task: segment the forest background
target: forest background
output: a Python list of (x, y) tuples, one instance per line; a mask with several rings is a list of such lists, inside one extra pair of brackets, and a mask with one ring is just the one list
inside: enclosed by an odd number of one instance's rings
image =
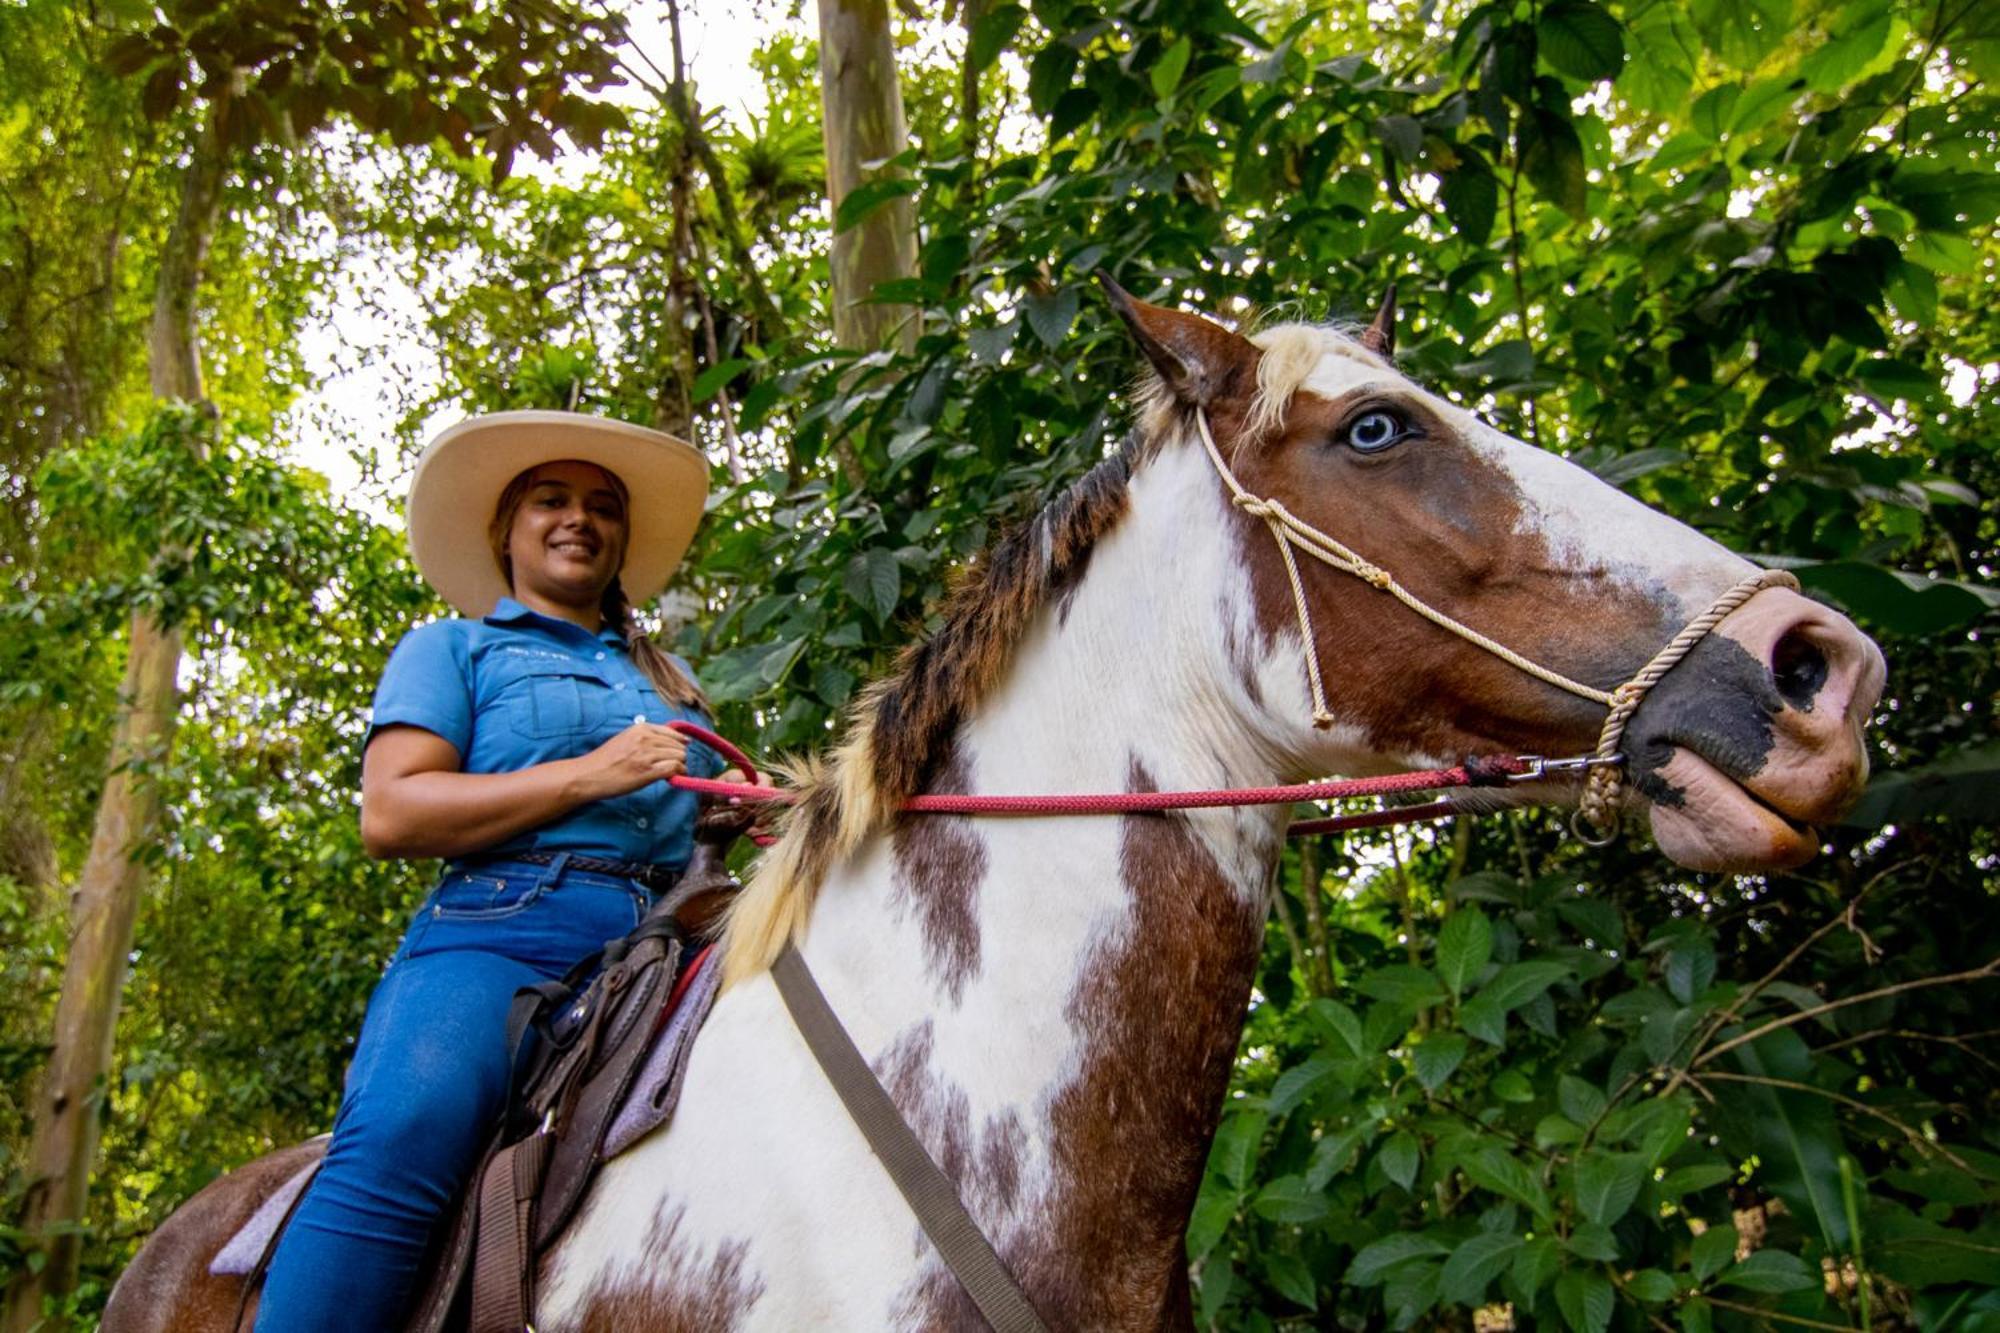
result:
[[(1541, 813), (1308, 843), (1287, 855), (1232, 1093), (1188, 1237), (1201, 1322), (1216, 1328), (2000, 1329), (2000, 760), (1996, 615), (2000, 11), (1977, 0), (1529, 0), (1318, 6), (1250, 0), (961, 0), (945, 14), (824, 0), (819, 31), (853, 75), (822, 79), (814, 43), (781, 5), (753, 62), (765, 109), (725, 118), (686, 69), (672, 3), (644, 6), (669, 47), (641, 54), (615, 12), (566, 0), (405, 0), (302, 8), (265, 0), (0, 2), (0, 845), (0, 1263), (7, 1330), (91, 1322), (120, 1266), (164, 1215), (223, 1169), (327, 1127), (366, 996), (431, 868), (367, 860), (356, 833), (359, 744), (373, 681), (401, 632), (442, 609), (412, 572), (393, 509), (423, 424), (445, 411), (572, 405), (686, 432), (716, 460), (712, 511), (678, 593), (655, 612), (703, 675), (729, 732), (767, 750), (816, 745), (854, 687), (922, 626), (956, 566), (1105, 452), (1124, 424), (1136, 358), (1087, 281), (1102, 266), (1139, 294), (1247, 323), (1274, 315), (1353, 319), (1398, 283), (1406, 367), (1436, 389), (1802, 581), (1881, 639), (1892, 663), (1869, 794), (1816, 862), (1789, 876), (1681, 873), (1635, 839), (1592, 852)], [(337, 299), (372, 307), (441, 371), (400, 385), (393, 441), (353, 440), (362, 482), (339, 492), (295, 459), (318, 383), (302, 345)], [(423, 299), (412, 313), (384, 296), (388, 270)]]

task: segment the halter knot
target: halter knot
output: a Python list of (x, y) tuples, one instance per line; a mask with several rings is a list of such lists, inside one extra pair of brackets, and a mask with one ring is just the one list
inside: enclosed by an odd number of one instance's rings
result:
[(1353, 567), (1352, 572), (1358, 577), (1380, 590), (1389, 591), (1396, 581), (1388, 571), (1362, 560)]

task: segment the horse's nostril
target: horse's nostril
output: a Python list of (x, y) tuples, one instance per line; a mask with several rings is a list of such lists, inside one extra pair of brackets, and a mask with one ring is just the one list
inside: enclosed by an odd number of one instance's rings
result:
[(1797, 627), (1786, 632), (1773, 647), (1770, 670), (1774, 685), (1786, 702), (1802, 710), (1809, 709), (1829, 676), (1829, 664), (1825, 653)]

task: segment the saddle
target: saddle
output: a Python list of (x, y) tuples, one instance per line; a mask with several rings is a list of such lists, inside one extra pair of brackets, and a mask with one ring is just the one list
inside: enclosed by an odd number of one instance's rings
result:
[[(630, 934), (578, 963), (562, 980), (522, 989), (510, 1013), (508, 1039), (514, 1054), (514, 1087), (507, 1110), (433, 1252), (431, 1278), (405, 1327), (408, 1333), (518, 1333), (529, 1324), (538, 1261), (574, 1217), (598, 1168), (669, 1119), (677, 1103), (688, 1052), (719, 987), (719, 961), (692, 950), (739, 887), (723, 862), (727, 848), (749, 823), (751, 812), (718, 806), (697, 820), (695, 850), (682, 877)], [(215, 1258), (209, 1271), (246, 1275), (246, 1302), (318, 1164), (313, 1164), (274, 1194)]]

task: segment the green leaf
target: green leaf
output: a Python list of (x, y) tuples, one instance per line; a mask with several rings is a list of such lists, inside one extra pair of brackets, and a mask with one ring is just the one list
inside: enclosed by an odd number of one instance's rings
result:
[(744, 358), (732, 358), (706, 368), (696, 379), (690, 390), (693, 401), (698, 403), (707, 401), (745, 370), (750, 368), (756, 363)]
[(1433, 1034), (1425, 1039), (1414, 1051), (1413, 1062), (1417, 1077), (1426, 1090), (1434, 1091), (1446, 1081), (1464, 1059), (1469, 1045), (1467, 1038), (1457, 1034)]
[(995, 325), (976, 327), (970, 330), (967, 335), (968, 349), (975, 364), (998, 364), (1014, 340), (1020, 325), (1019, 321), (1011, 319)]
[(1526, 1206), (1539, 1218), (1548, 1218), (1551, 1212), (1550, 1204), (1545, 1191), (1530, 1169), (1503, 1149), (1496, 1146), (1486, 1146), (1459, 1161), (1460, 1169), (1476, 1184)]
[(1352, 1285), (1365, 1287), (1378, 1284), (1397, 1266), (1415, 1259), (1449, 1253), (1449, 1248), (1435, 1237), (1426, 1234), (1409, 1232), (1394, 1232), (1363, 1247), (1356, 1255), (1345, 1276), (1345, 1281)]
[(2000, 606), (2000, 588), (1906, 573), (1864, 561), (1852, 560), (1827, 562), (1773, 561), (1796, 574), (1805, 588), (1829, 598), (1873, 628), (1911, 637), (1931, 637), (1970, 625)]
[(1735, 105), (1742, 95), (1742, 87), (1737, 84), (1724, 84), (1710, 90), (1695, 101), (1690, 116), (1690, 124), (1696, 132), (1711, 143), (1719, 143), (1726, 135), (1733, 119)]
[(1702, 1163), (1680, 1167), (1666, 1172), (1656, 1187), (1662, 1197), (1676, 1200), (1685, 1195), (1702, 1191), (1734, 1179), (1737, 1174), (1736, 1168), (1724, 1163)]
[(1422, 146), (1424, 132), (1420, 123), (1410, 116), (1401, 113), (1379, 117), (1372, 127), (1396, 159), (1408, 165), (1416, 162)]
[(1542, 58), (1558, 72), (1587, 83), (1616, 78), (1626, 58), (1620, 23), (1599, 5), (1585, 0), (1557, 0), (1542, 11), (1537, 27), (1537, 48)]
[(850, 559), (844, 579), (844, 588), (853, 599), (870, 608), (878, 624), (886, 624), (892, 617), (900, 597), (901, 581), (901, 567), (893, 551), (882, 547), (872, 547)]
[(967, 44), (966, 64), (975, 72), (983, 71), (992, 65), (1014, 36), (1027, 16), (1025, 9), (1016, 4), (1003, 4), (981, 15), (974, 25)]
[(1457, 167), (1443, 174), (1440, 184), (1440, 200), (1447, 216), (1456, 230), (1474, 245), (1483, 245), (1491, 234), (1498, 208), (1498, 183), (1486, 164), (1466, 159)]
[(1666, 980), (1668, 991), (1685, 1004), (1693, 1003), (1713, 983), (1716, 970), (1716, 959), (1713, 945), (1704, 938), (1680, 943), (1669, 953), (1666, 969)]
[(922, 187), (922, 181), (911, 177), (884, 175), (855, 186), (841, 201), (835, 213), (835, 235), (842, 234), (858, 225), (878, 210), (895, 200), (918, 193)]
[(1780, 1293), (1817, 1288), (1822, 1283), (1821, 1274), (1796, 1254), (1772, 1249), (1763, 1249), (1754, 1252), (1722, 1274), (1719, 1280), (1722, 1285), (1730, 1285), (1765, 1293)]
[(1170, 95), (1179, 85), (1190, 60), (1192, 49), (1190, 39), (1184, 35), (1171, 44), (1153, 67), (1150, 74), (1150, 84), (1156, 96), (1163, 99)]
[(1191, 1215), (1186, 1240), (1187, 1257), (1191, 1263), (1198, 1263), (1213, 1249), (1235, 1219), (1237, 1208), (1237, 1196), (1234, 1190), (1222, 1187), (1218, 1182), (1210, 1180), (1204, 1182)]
[(1542, 195), (1575, 218), (1583, 218), (1586, 209), (1588, 184), (1582, 144), (1572, 123), (1562, 115), (1538, 109), (1533, 116), (1523, 118), (1520, 141), (1517, 145), (1524, 172)]
[(1351, 1008), (1337, 1001), (1326, 998), (1314, 999), (1308, 1010), (1309, 1017), (1344, 1045), (1347, 1054), (1358, 1057), (1368, 1055), (1369, 1051), (1364, 1042), (1361, 1024)]
[(1732, 108), (1729, 124), (1730, 134), (1747, 134), (1761, 128), (1783, 112), (1795, 97), (1795, 80), (1789, 76), (1777, 76), (1754, 81), (1746, 87)]
[(1739, 1243), (1738, 1233), (1733, 1225), (1719, 1224), (1710, 1226), (1692, 1241), (1690, 1256), (1690, 1268), (1697, 1281), (1705, 1281), (1733, 1262)]
[(1362, 977), (1355, 987), (1363, 994), (1408, 1008), (1421, 1008), (1438, 1002), (1444, 998), (1444, 992), (1435, 975), (1428, 970), (1414, 965), (1400, 964), (1373, 970)]
[(1739, 69), (1753, 69), (1791, 32), (1791, 0), (1691, 0), (1694, 21), (1704, 43), (1730, 65)]
[(1052, 112), (1061, 96), (1070, 88), (1079, 59), (1077, 51), (1061, 38), (1055, 38), (1039, 52), (1030, 64), (1028, 84), (1029, 104), (1035, 114), (1046, 117)]
[(1985, 821), (2000, 804), (2000, 740), (1972, 747), (1924, 767), (1883, 774), (1873, 780), (1852, 812), (1842, 822), (1848, 826), (1871, 829), (1924, 817), (1938, 816)]
[(1250, 1206), (1258, 1215), (1275, 1222), (1295, 1224), (1307, 1224), (1321, 1220), (1329, 1211), (1329, 1199), (1323, 1191), (1312, 1188), (1307, 1181), (1298, 1176), (1284, 1176), (1271, 1181), (1257, 1195)]
[(1668, 1274), (1656, 1268), (1646, 1268), (1635, 1273), (1626, 1281), (1626, 1290), (1636, 1298), (1644, 1302), (1657, 1304), (1671, 1300), (1676, 1296), (1678, 1288), (1673, 1278)]
[(1683, 1333), (1713, 1333), (1713, 1306), (1696, 1295), (1683, 1303), (1676, 1313)]
[(1840, 32), (1806, 56), (1800, 63), (1799, 72), (1814, 92), (1833, 94), (1863, 75), (1889, 45), (1893, 24), (1886, 6), (1850, 7)]
[(1371, 1123), (1361, 1122), (1324, 1136), (1315, 1145), (1306, 1175), (1307, 1182), (1315, 1189), (1324, 1189), (1332, 1179), (1349, 1171), (1359, 1148), (1372, 1136), (1374, 1129)]
[(1622, 947), (1625, 940), (1624, 923), (1616, 907), (1600, 898), (1572, 897), (1559, 900), (1556, 906), (1557, 913), (1564, 921), (1601, 949)]
[(1268, 1115), (1260, 1110), (1241, 1110), (1228, 1115), (1217, 1134), (1210, 1153), (1210, 1165), (1225, 1180), (1238, 1187), (1247, 1184), (1250, 1178), (1250, 1169), (1268, 1121)]
[(1594, 1151), (1585, 1154), (1576, 1167), (1576, 1192), (1578, 1204), (1586, 1217), (1608, 1226), (1623, 1217), (1636, 1199), (1646, 1175), (1645, 1163), (1634, 1154), (1613, 1154)]
[(1267, 1104), (1269, 1112), (1274, 1116), (1283, 1115), (1304, 1101), (1320, 1088), (1334, 1080), (1336, 1060), (1325, 1052), (1316, 1053), (1300, 1064), (1284, 1071), (1274, 1083)]
[(1413, 1186), (1420, 1165), (1421, 1147), (1415, 1136), (1406, 1131), (1399, 1131), (1388, 1139), (1377, 1153), (1376, 1161), (1385, 1176), (1407, 1191)]
[[(1847, 1213), (1839, 1192), (1839, 1160), (1846, 1153), (1832, 1105), (1824, 1097), (1789, 1089), (1758, 1085), (1742, 1088), (1740, 1099), (1730, 1107), (1748, 1127), (1733, 1131), (1725, 1140), (1726, 1147), (1755, 1153), (1763, 1160), (1759, 1178), (1794, 1211), (1803, 1226), (1816, 1226), (1830, 1251), (1841, 1252), (1848, 1242)], [(1812, 1056), (1797, 1031), (1778, 1031), (1730, 1053), (1740, 1070), (1755, 1077), (1800, 1079), (1812, 1072)]]
[(1694, 78), (1690, 55), (1697, 50), (1698, 40), (1684, 12), (1676, 5), (1653, 5), (1635, 16), (1625, 38), (1631, 53), (1617, 79), (1617, 89), (1639, 108), (1662, 116), (1678, 113)]
[(1525, 340), (1509, 339), (1496, 343), (1478, 357), (1453, 365), (1453, 372), (1461, 378), (1490, 381), (1497, 385), (1519, 383), (1528, 380), (1534, 372), (1533, 350)]
[(1498, 1048), (1505, 1045), (1506, 1012), (1502, 1007), (1488, 996), (1482, 993), (1466, 1003), (1460, 1010), (1458, 1021), (1461, 1029), (1470, 1035)]
[(1554, 1236), (1543, 1235), (1527, 1242), (1514, 1258), (1511, 1275), (1514, 1284), (1531, 1297), (1552, 1279), (1561, 1266), (1561, 1252)]
[(1492, 1280), (1505, 1270), (1524, 1242), (1520, 1235), (1504, 1232), (1480, 1232), (1460, 1243), (1443, 1265), (1440, 1292), (1445, 1302), (1467, 1306), (1479, 1305)]
[(1519, 1070), (1510, 1068), (1503, 1070), (1491, 1080), (1489, 1087), (1494, 1097), (1503, 1102), (1519, 1104), (1531, 1102), (1537, 1097), (1532, 1083)]
[(1484, 969), (1492, 954), (1493, 934), (1491, 923), (1477, 907), (1467, 905), (1456, 910), (1447, 921), (1439, 935), (1436, 953), (1436, 971), (1454, 996), (1460, 994), (1471, 979)]
[(1505, 965), (1479, 992), (1479, 999), (1488, 1000), (1505, 1011), (1511, 1011), (1546, 991), (1552, 985), (1570, 975), (1572, 969), (1565, 964), (1549, 961), (1530, 961)]
[(1586, 1222), (1574, 1227), (1565, 1246), (1570, 1252), (1584, 1259), (1605, 1262), (1615, 1261), (1619, 1255), (1618, 1245), (1608, 1226), (1597, 1222)]
[(1318, 1309), (1318, 1295), (1317, 1284), (1310, 1267), (1298, 1255), (1279, 1252), (1266, 1252), (1261, 1260), (1265, 1277), (1271, 1286), (1288, 1300), (1307, 1309)]
[(1607, 455), (1602, 462), (1590, 465), (1591, 471), (1609, 484), (1621, 486), (1642, 476), (1686, 463), (1689, 455), (1677, 448), (1658, 446), (1621, 453)]
[(1595, 1086), (1581, 1079), (1565, 1074), (1558, 1079), (1558, 1104), (1568, 1118), (1579, 1126), (1591, 1126), (1604, 1114), (1608, 1104), (1604, 1093)]
[(1075, 286), (1065, 285), (1048, 292), (1030, 295), (1024, 303), (1027, 321), (1044, 345), (1053, 350), (1059, 347), (1067, 336), (1079, 310), (1080, 298)]
[(1553, 1113), (1542, 1118), (1535, 1127), (1534, 1138), (1538, 1147), (1544, 1148), (1579, 1143), (1583, 1140), (1583, 1129), (1566, 1116)]
[(1569, 1328), (1576, 1333), (1603, 1333), (1608, 1326), (1615, 1306), (1615, 1294), (1609, 1281), (1598, 1272), (1565, 1272), (1556, 1282), (1557, 1304)]

